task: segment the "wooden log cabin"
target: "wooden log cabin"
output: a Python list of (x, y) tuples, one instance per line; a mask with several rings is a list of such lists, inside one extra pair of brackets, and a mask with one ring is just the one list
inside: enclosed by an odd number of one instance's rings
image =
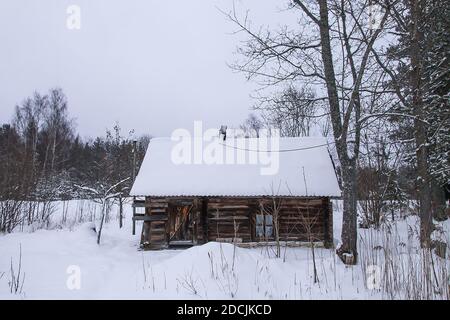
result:
[[(233, 242), (241, 246), (252, 246), (274, 244), (278, 239), (282, 244), (295, 246), (313, 241), (326, 247), (333, 246), (332, 204), (331, 198), (340, 196), (340, 191), (325, 138), (278, 138), (275, 148), (263, 147), (257, 138), (215, 140), (205, 147), (200, 148), (194, 144), (202, 142), (193, 138), (187, 145), (169, 138), (158, 138), (152, 139), (131, 191), (133, 198), (133, 233), (136, 221), (142, 220), (141, 247), (145, 249), (156, 249), (203, 244), (209, 241)], [(200, 150), (209, 150), (216, 161), (212, 161), (203, 154), (203, 159), (195, 159), (195, 149)], [(180, 152), (187, 153), (180, 162)]]

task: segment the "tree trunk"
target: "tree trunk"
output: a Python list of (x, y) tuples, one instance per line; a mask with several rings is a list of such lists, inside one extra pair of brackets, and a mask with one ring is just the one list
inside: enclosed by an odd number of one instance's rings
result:
[(121, 193), (119, 196), (119, 227), (122, 228), (123, 226), (123, 199)]
[(420, 238), (422, 247), (430, 247), (430, 237), (432, 230), (431, 192), (430, 184), (431, 180), (428, 171), (428, 165), (427, 134), (424, 119), (423, 100), (421, 88), (422, 62), (420, 43), (422, 36), (419, 25), (422, 18), (422, 9), (419, 0), (410, 0), (411, 8), (412, 20), (411, 27), (411, 46), (410, 50), (411, 70), (411, 87), (413, 94), (413, 112), (415, 117), (414, 124), (414, 131), (416, 148), (417, 166), (417, 177), (420, 207), (419, 205), (420, 225)]
[[(52, 153), (51, 168), (52, 172), (53, 172), (55, 168), (54, 169), (55, 163), (56, 146), (56, 133), (53, 133), (52, 151)], [(53, 130), (55, 130), (54, 127)]]
[(343, 202), (344, 206), (343, 210), (342, 241), (342, 245), (338, 248), (336, 252), (342, 261), (347, 264), (355, 264), (357, 259), (357, 247), (356, 243), (357, 235), (356, 221), (357, 217), (356, 206), (356, 160), (349, 160), (346, 139), (344, 135), (341, 117), (341, 113), (333, 63), (333, 57), (331, 47), (331, 42), (329, 32), (330, 27), (329, 25), (327, 0), (318, 0), (320, 15), (319, 25), (321, 41), (321, 54), (326, 82), (331, 121), (338, 155), (341, 165), (343, 176), (342, 175), (343, 185)]
[(106, 202), (107, 200), (104, 199), (103, 201), (102, 208), (102, 215), (101, 217), (99, 229), (97, 233), (97, 244), (100, 244), (101, 234), (103, 226), (104, 220), (105, 220)]
[(314, 282), (314, 283), (318, 283), (319, 282), (317, 269), (315, 257), (315, 252), (314, 241), (310, 240), (311, 249), (312, 253), (313, 264)]
[(338, 255), (345, 264), (356, 264), (358, 255), (357, 250), (357, 203), (356, 190), (357, 184), (356, 180), (357, 172), (356, 163), (348, 164), (348, 168), (342, 170), (343, 190), (343, 220), (341, 238), (342, 244), (337, 250)]

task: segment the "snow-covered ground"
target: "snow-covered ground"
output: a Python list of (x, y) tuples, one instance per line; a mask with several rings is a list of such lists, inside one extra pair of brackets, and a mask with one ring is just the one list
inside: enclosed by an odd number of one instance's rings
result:
[[(96, 205), (78, 202), (70, 202), (65, 222), (61, 223), (60, 211), (63, 206), (56, 208), (49, 230), (26, 230), (0, 236), (0, 299), (211, 299), (361, 299), (402, 298), (389, 290), (392, 269), (386, 261), (396, 262), (395, 269), (406, 268), (397, 272), (418, 273), (418, 278), (423, 271), (414, 263), (420, 256), (415, 235), (416, 216), (389, 225), (389, 231), (360, 230), (360, 263), (355, 266), (344, 266), (336, 256), (334, 250), (316, 249), (316, 260), (319, 283), (314, 283), (311, 248), (283, 248), (281, 258), (276, 258), (273, 248), (242, 249), (229, 244), (212, 242), (205, 245), (183, 250), (138, 251), (140, 225), (137, 225), (137, 234), (133, 236), (131, 230), (131, 207), (125, 206), (126, 216), (123, 229), (119, 228), (115, 212), (116, 208), (112, 209), (110, 221), (106, 224), (102, 234), (101, 244), (97, 245), (93, 223), (79, 217), (80, 211), (94, 220)], [(335, 237), (340, 236), (341, 211), (339, 202), (335, 202), (334, 221)], [(438, 273), (448, 267), (448, 261), (434, 257), (433, 262)], [(19, 278), (19, 289), (11, 294), (10, 284), (13, 274)], [(375, 279), (382, 275), (383, 285), (371, 286), (367, 279)], [(372, 263), (380, 269), (373, 271)], [(21, 254), (21, 269), (19, 273), (20, 250)], [(443, 227), (448, 231), (448, 222)], [(394, 273), (393, 278), (402, 278)]]

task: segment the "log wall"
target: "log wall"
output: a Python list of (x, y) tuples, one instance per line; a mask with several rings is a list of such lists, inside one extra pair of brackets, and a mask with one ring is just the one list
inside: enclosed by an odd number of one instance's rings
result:
[[(193, 244), (200, 244), (209, 241), (234, 241), (241, 242), (274, 241), (274, 236), (263, 239), (256, 236), (256, 214), (272, 214), (274, 223), (278, 221), (280, 241), (308, 241), (323, 242), (326, 247), (331, 247), (333, 238), (332, 205), (328, 197), (314, 198), (297, 198), (293, 197), (279, 198), (263, 197), (265, 198), (233, 197), (162, 198), (146, 197), (146, 216), (156, 216), (160, 217), (166, 215), (168, 220), (172, 207), (179, 205), (192, 204), (191, 217), (194, 222), (192, 229), (192, 238)], [(164, 220), (159, 221), (144, 221), (141, 245), (150, 248), (164, 248), (168, 246), (169, 223)], [(274, 229), (273, 235), (277, 234)]]

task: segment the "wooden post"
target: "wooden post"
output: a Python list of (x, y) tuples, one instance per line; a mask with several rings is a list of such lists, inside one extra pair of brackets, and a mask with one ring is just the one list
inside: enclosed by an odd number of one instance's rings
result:
[(137, 198), (133, 197), (133, 207), (132, 205), (133, 209), (131, 210), (133, 210), (132, 227), (132, 235), (135, 235), (136, 224), (135, 219), (136, 212), (135, 203), (135, 199)]
[(322, 206), (324, 213), (323, 211), (324, 217), (323, 221), (324, 227), (323, 225), (324, 235), (324, 247), (327, 248), (332, 248), (333, 244), (333, 238), (330, 231), (330, 225), (332, 225), (330, 220), (332, 219), (332, 204), (330, 199), (328, 198), (324, 198), (323, 201), (324, 201), (324, 205)]
[(259, 212), (260, 204), (259, 200), (255, 199), (249, 203), (250, 212), (249, 210), (249, 219), (250, 233), (250, 237), (252, 242), (256, 241), (256, 216)]
[(208, 212), (208, 200), (207, 198), (203, 198), (202, 200), (202, 204), (200, 220), (202, 225), (203, 237), (203, 243), (207, 243), (208, 241), (208, 220), (207, 216)]
[(133, 162), (132, 173), (132, 177), (133, 183), (135, 182), (136, 172), (136, 158), (137, 146), (137, 142), (135, 139), (133, 142)]
[[(150, 221), (143, 221), (142, 232), (142, 236), (141, 245), (145, 248), (150, 246), (151, 240), (151, 234), (152, 222)], [(145, 205), (146, 203), (145, 210), (145, 217), (147, 217), (151, 215), (151, 208), (146, 205), (152, 201), (147, 197), (145, 197)]]
[[(136, 174), (136, 155), (137, 149), (136, 151), (137, 142), (135, 139), (133, 142), (133, 151), (132, 149), (133, 156), (132, 175), (132, 181), (134, 185)], [(136, 213), (136, 209), (134, 205), (135, 203), (136, 198), (134, 195), (133, 200), (133, 210), (132, 229), (132, 235), (135, 235), (136, 223), (134, 218), (135, 218)]]
[(145, 249), (145, 247), (150, 245), (150, 234), (151, 222), (147, 221), (144, 221), (143, 225), (142, 234), (141, 244)]
[(193, 210), (192, 208), (193, 221), (192, 236), (192, 240), (193, 244), (197, 244), (198, 230), (198, 198), (195, 198), (193, 201)]

